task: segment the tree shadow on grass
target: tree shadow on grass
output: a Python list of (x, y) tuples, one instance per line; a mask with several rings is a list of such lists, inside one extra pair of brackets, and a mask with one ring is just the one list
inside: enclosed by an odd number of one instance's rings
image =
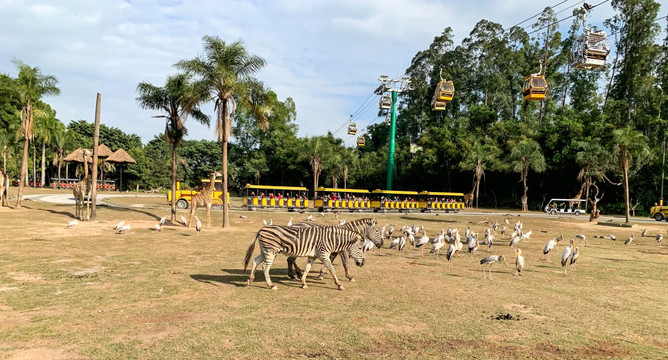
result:
[[(152, 213), (146, 211), (129, 208), (125, 208), (111, 207), (105, 204), (101, 203), (102, 204), (96, 204), (96, 207), (103, 207), (107, 209), (105, 210), (116, 212), (131, 211), (143, 214), (155, 219), (156, 220), (160, 220), (160, 217)], [(32, 207), (23, 205), (24, 208), (32, 210), (45, 211), (54, 214), (66, 216), (74, 219), (75, 217), (74, 213), (67, 211), (59, 211), (52, 209), (46, 208)], [(68, 205), (60, 205), (59, 208), (63, 207), (74, 208), (74, 206)], [(85, 206), (84, 208), (84, 214), (85, 212)]]
[(75, 217), (74, 213), (67, 211), (59, 211), (51, 209), (36, 208), (28, 206), (27, 207), (24, 203), (23, 208), (24, 208), (32, 210), (46, 211), (50, 213), (65, 216), (74, 219)]
[[(448, 215), (446, 214), (436, 214), (440, 216), (436, 216), (431, 217), (419, 216), (403, 215), (399, 217), (399, 218), (403, 220), (417, 222), (415, 223), (422, 222), (427, 222), (450, 223), (455, 223), (458, 221), (451, 219), (444, 218)], [(442, 218), (441, 215), (445, 215)]]

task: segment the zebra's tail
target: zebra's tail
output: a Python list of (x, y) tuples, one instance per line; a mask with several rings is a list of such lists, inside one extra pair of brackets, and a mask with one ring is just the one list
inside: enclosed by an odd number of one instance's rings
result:
[(259, 231), (256, 236), (251, 242), (246, 252), (244, 264), (244, 273), (246, 272), (247, 268), (248, 265), (254, 252), (256, 240), (257, 240), (260, 234), (259, 235)]

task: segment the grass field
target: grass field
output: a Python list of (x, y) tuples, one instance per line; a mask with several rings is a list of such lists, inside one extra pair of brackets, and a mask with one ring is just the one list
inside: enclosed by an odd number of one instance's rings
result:
[[(274, 224), (285, 224), (292, 215), (299, 222), (306, 214), (231, 212), (232, 229), (221, 229), (221, 211), (213, 212), (213, 228), (201, 232), (170, 224), (160, 234), (149, 230), (168, 209), (154, 198), (135, 198), (147, 205), (127, 208), (98, 207), (98, 218), (66, 230), (75, 207), (27, 200), (22, 210), (0, 209), (0, 359), (148, 359), (367, 358), (588, 359), (611, 358), (666, 359), (668, 352), (668, 246), (659, 247), (653, 237), (659, 232), (668, 233), (666, 222), (635, 225), (630, 229), (594, 225), (576, 218), (541, 218), (493, 213), (486, 217), (461, 215), (377, 215), (380, 224), (424, 225), (432, 238), (441, 228), (456, 227), (463, 231), (468, 226), (481, 234), (487, 226), (482, 221), (521, 220), (533, 234), (530, 241), (519, 243), (527, 260), (524, 277), (513, 276), (512, 253), (506, 237), (498, 236), (492, 253), (510, 256), (508, 268), (496, 263), (492, 269), (494, 281), (483, 279), (479, 260), (488, 254), (485, 246), (477, 254), (456, 256), (449, 271), (445, 257), (421, 256), (420, 250), (408, 249), (401, 254), (387, 248), (367, 254), (366, 266), (352, 268), (357, 282), (346, 282), (339, 259), (334, 262), (337, 275), (344, 280), (345, 290), (337, 290), (330, 275), (319, 281), (315, 277), (321, 266), (314, 265), (306, 290), (287, 278), (284, 256), (280, 255), (271, 272), (279, 291), (269, 291), (260, 270), (253, 285), (247, 286), (248, 273), (243, 273), (243, 255), (263, 219), (273, 218)], [(588, 246), (579, 243), (581, 254), (577, 269), (564, 276), (558, 260), (567, 240), (579, 233), (587, 234)], [(546, 241), (560, 233), (567, 239), (558, 246), (550, 264), (541, 252)], [(129, 234), (116, 234), (111, 228), (122, 219), (134, 227)], [(335, 224), (335, 215), (315, 216), (318, 223)], [(610, 233), (617, 235), (617, 243), (593, 237)], [(635, 233), (633, 245), (623, 246), (623, 240)], [(647, 227), (651, 237), (640, 238), (640, 228)], [(132, 205), (132, 199), (113, 200), (116, 204)], [(365, 216), (341, 214), (349, 220)]]

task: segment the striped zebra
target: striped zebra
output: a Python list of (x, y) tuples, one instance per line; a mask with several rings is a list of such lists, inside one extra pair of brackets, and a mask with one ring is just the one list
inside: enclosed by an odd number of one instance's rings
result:
[[(348, 222), (342, 225), (337, 225), (336, 227), (347, 229), (358, 233), (363, 234), (368, 232), (372, 236), (365, 238), (365, 241), (372, 241), (376, 247), (380, 248), (383, 244), (383, 238), (377, 228), (377, 223), (376, 219), (370, 218), (364, 218)], [(287, 257), (288, 275), (290, 279), (295, 280), (302, 277), (302, 272), (296, 262), (296, 257)], [(345, 276), (350, 281), (355, 281), (349, 270), (348, 261), (349, 254), (344, 252), (341, 256), (342, 264), (345, 271)], [(323, 227), (327, 225), (321, 225), (308, 222), (294, 223), (292, 226), (299, 227), (312, 227), (319, 226)], [(335, 252), (330, 255), (330, 261), (334, 261), (338, 254)], [(317, 278), (322, 279), (324, 275), (324, 267)]]
[(248, 247), (245, 258), (244, 273), (254, 252), (256, 241), (260, 244), (260, 254), (253, 259), (253, 263), (248, 281), (249, 286), (255, 278), (254, 274), (258, 265), (263, 262), (263, 271), (268, 286), (273, 290), (277, 289), (270, 279), (269, 271), (276, 255), (282, 252), (289, 256), (300, 257), (309, 257), (302, 279), (302, 288), (307, 288), (306, 277), (314, 260), (318, 258), (323, 262), (332, 275), (339, 290), (344, 290), (336, 275), (330, 260), (331, 253), (336, 252), (348, 251), (350, 255), (358, 266), (363, 266), (365, 261), (363, 249), (363, 243), (364, 235), (345, 229), (333, 227), (298, 227), (276, 226), (264, 226), (259, 231)]

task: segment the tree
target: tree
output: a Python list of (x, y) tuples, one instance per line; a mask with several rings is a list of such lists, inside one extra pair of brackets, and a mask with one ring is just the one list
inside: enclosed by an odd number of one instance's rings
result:
[[(158, 87), (146, 82), (140, 83), (137, 87), (139, 107), (146, 109), (161, 110), (166, 114), (155, 116), (157, 118), (165, 118), (164, 141), (171, 146), (171, 186), (172, 194), (176, 194), (177, 148), (187, 133), (185, 122), (189, 116), (205, 125), (209, 125), (209, 117), (199, 110), (198, 105), (205, 93), (206, 88), (199, 82), (192, 82), (189, 74), (178, 74), (168, 77), (164, 87)], [(171, 221), (176, 222), (176, 202), (172, 200), (171, 209)]]
[(485, 175), (485, 168), (496, 163), (496, 160), (500, 154), (500, 150), (494, 146), (484, 145), (478, 141), (475, 141), (469, 152), (465, 154), (464, 158), (460, 163), (461, 170), (472, 170), (474, 174), (474, 184), (476, 203), (476, 208), (478, 208), (479, 190), (481, 180)]
[[(260, 57), (248, 53), (242, 42), (238, 41), (228, 45), (218, 37), (203, 36), (205, 56), (178, 62), (177, 67), (199, 75), (207, 86), (210, 98), (214, 101), (214, 109), (216, 113), (216, 123), (215, 130), (218, 141), (222, 143), (222, 179), (223, 199), (227, 198), (228, 188), (228, 142), (233, 128), (232, 119), (235, 111), (238, 106), (249, 109), (262, 127), (266, 127), (267, 121), (267, 115), (270, 109), (265, 105), (267, 92), (262, 84), (252, 76), (265, 65), (265, 60)], [(229, 227), (229, 214), (227, 201), (223, 201), (223, 227)]]
[(512, 163), (512, 170), (520, 173), (521, 177), (520, 181), (523, 182), (523, 187), (524, 191), (521, 199), (522, 203), (522, 211), (528, 211), (528, 198), (527, 194), (528, 190), (527, 182), (529, 169), (539, 173), (544, 171), (546, 167), (545, 159), (542, 153), (540, 145), (534, 140), (522, 140), (513, 147), (512, 147), (509, 158)]
[(27, 167), (29, 143), (34, 140), (33, 127), (34, 118), (33, 117), (35, 111), (40, 112), (32, 106), (44, 96), (60, 94), (60, 89), (56, 86), (58, 81), (54, 76), (42, 74), (41, 70), (37, 67), (31, 67), (18, 60), (12, 60), (19, 71), (15, 82), (14, 91), (20, 102), (21, 134), (24, 140), (20, 175), (21, 179), (19, 186), (16, 209), (21, 209), (21, 204), (23, 191), (27, 178)]
[(41, 175), (40, 180), (41, 187), (44, 187), (46, 178), (46, 147), (52, 143), (58, 131), (64, 131), (64, 125), (59, 120), (55, 118), (56, 112), (47, 105), (42, 114), (35, 118), (35, 126), (34, 130), (35, 136), (40, 142), (42, 146), (41, 163)]
[(629, 185), (629, 178), (644, 166), (651, 158), (650, 150), (647, 144), (647, 139), (642, 133), (627, 126), (613, 131), (614, 141), (614, 151), (619, 169), (622, 173), (623, 181), (625, 207), (626, 223), (630, 224), (630, 208)]

